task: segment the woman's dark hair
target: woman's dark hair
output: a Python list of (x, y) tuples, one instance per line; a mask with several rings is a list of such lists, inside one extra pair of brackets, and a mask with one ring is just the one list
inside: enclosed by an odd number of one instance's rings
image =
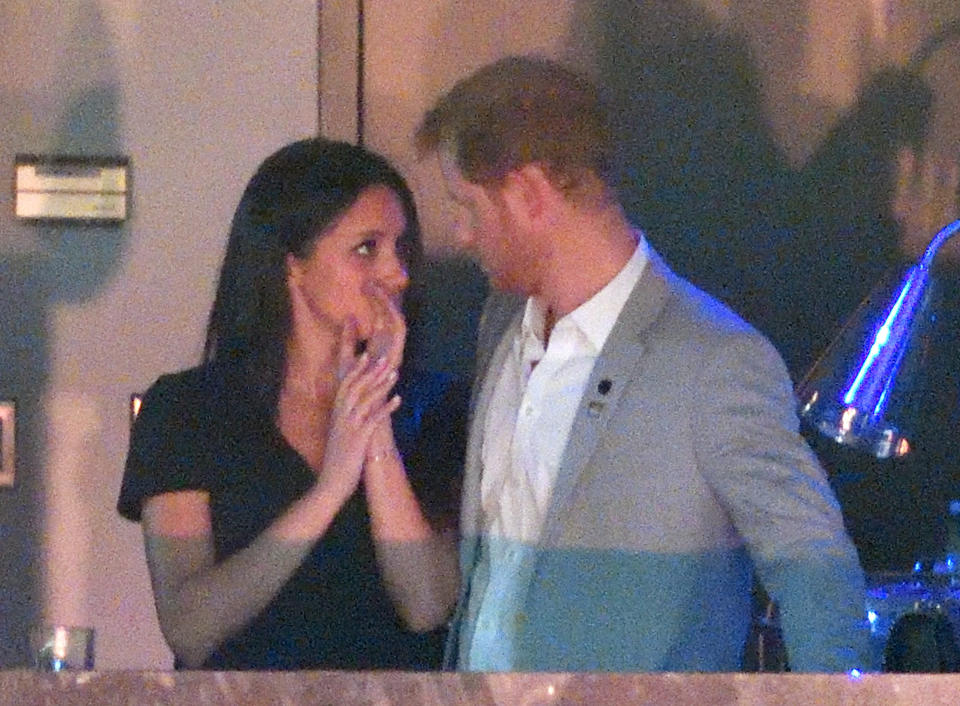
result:
[(312, 138), (290, 143), (264, 160), (246, 187), (234, 214), (214, 301), (208, 321), (203, 358), (206, 364), (231, 366), (269, 409), (275, 409), (284, 370), (286, 347), (292, 319), (286, 279), (286, 254), (307, 257), (314, 243), (353, 205), (363, 190), (380, 184), (392, 190), (402, 202), (407, 225), (399, 243), (410, 267), (415, 265), (421, 254), (419, 228), (413, 196), (402, 177), (383, 157), (348, 143)]

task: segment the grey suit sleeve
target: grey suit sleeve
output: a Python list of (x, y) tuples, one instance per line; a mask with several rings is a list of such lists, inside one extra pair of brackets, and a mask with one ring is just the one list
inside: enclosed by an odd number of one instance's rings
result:
[(711, 354), (702, 369), (699, 389), (703, 391), (696, 431), (698, 462), (746, 543), (765, 588), (779, 604), (790, 665), (794, 671), (843, 671), (866, 666), (867, 646), (864, 579), (854, 546), (845, 531), (839, 505), (815, 456), (799, 434), (792, 388), (785, 366), (772, 346), (759, 335), (746, 334), (734, 337)]

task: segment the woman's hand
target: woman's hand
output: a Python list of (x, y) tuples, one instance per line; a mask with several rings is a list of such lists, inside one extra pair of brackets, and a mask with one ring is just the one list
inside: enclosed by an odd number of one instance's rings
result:
[(386, 291), (378, 284), (370, 283), (364, 287), (364, 292), (371, 299), (371, 308), (374, 313), (373, 331), (365, 349), (375, 358), (387, 357), (391, 368), (397, 369), (401, 366), (407, 330), (405, 319), (397, 303), (387, 295)]
[[(372, 300), (372, 308), (375, 314), (373, 332), (367, 344), (367, 351), (371, 356), (394, 371), (393, 379), (396, 380), (396, 372), (401, 366), (407, 330), (404, 317), (398, 306), (379, 285), (370, 284), (366, 292)], [(397, 451), (389, 416), (373, 431), (366, 457), (367, 463), (377, 463), (385, 459), (399, 456)], [(398, 407), (401, 400), (397, 395), (393, 399)]]
[(350, 322), (341, 338), (338, 359), (338, 371), (343, 373), (334, 400), (329, 419), (328, 433), (319, 484), (346, 497), (352, 494), (359, 481), (364, 460), (374, 431), (389, 424), (389, 417), (399, 404), (399, 397), (387, 398), (397, 378), (396, 370), (390, 366), (388, 357), (375, 358), (367, 351), (355, 358), (355, 324)]
[[(288, 347), (288, 376), (293, 376), (292, 382), (297, 389), (315, 399), (332, 398), (335, 382), (331, 369), (331, 362), (336, 351), (336, 342), (311, 308), (309, 301), (301, 286), (295, 282), (287, 281), (291, 308), (291, 341)], [(346, 370), (338, 376), (342, 379)]]
[[(419, 632), (435, 629), (446, 620), (457, 597), (459, 580), (455, 533), (435, 531), (425, 516), (407, 475), (403, 460), (398, 452), (389, 418), (384, 418), (372, 434), (363, 467), (363, 479), (376, 555), (382, 578), (399, 616), (409, 629)], [(373, 290), (371, 294), (375, 299), (376, 322), (366, 350), (395, 367), (401, 365), (407, 326), (396, 303), (382, 290)]]

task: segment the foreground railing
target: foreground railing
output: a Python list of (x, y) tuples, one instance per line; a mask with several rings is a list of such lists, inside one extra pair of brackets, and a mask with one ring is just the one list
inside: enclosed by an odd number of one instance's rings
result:
[(878, 706), (960, 704), (960, 675), (868, 674), (858, 678), (841, 675), (803, 674), (472, 674), (380, 672), (154, 672), (123, 671), (40, 673), (26, 670), (0, 671), (0, 704), (40, 706), (46, 705), (183, 704), (202, 706), (209, 704), (291, 704), (397, 706), (433, 705), (528, 706), (554, 704), (588, 704), (592, 706), (716, 706), (761, 704), (765, 706), (808, 704), (823, 706), (851, 704)]

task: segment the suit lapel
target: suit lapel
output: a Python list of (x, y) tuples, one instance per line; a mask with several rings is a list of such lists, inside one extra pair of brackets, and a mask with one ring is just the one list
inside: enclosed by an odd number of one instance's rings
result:
[(627, 386), (642, 373), (641, 360), (647, 331), (662, 310), (668, 294), (670, 272), (651, 248), (647, 264), (625, 304), (592, 370), (573, 421), (554, 487), (541, 538), (541, 544), (551, 543), (578, 479), (589, 459), (592, 455), (602, 434), (616, 414), (619, 401)]
[(478, 367), (475, 379), (475, 390), (471, 405), (468, 440), (465, 458), (464, 481), (461, 512), (461, 534), (465, 536), (477, 536), (480, 532), (480, 514), (482, 466), (482, 444), (485, 420), (498, 375), (510, 351), (515, 334), (521, 323), (523, 300), (513, 296), (494, 295), (485, 307), (482, 339), (478, 345)]

